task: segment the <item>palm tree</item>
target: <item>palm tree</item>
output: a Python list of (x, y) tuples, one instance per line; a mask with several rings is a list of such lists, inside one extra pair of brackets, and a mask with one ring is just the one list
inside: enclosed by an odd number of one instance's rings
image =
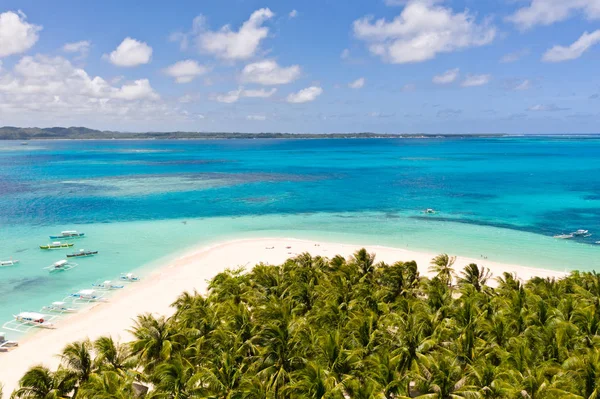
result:
[(202, 374), (196, 374), (194, 367), (189, 361), (179, 356), (175, 356), (168, 361), (159, 365), (154, 368), (154, 372), (151, 378), (155, 383), (155, 390), (154, 397), (169, 399), (178, 399), (199, 398), (208, 397), (202, 394), (205, 388), (202, 385)]
[(571, 357), (564, 362), (563, 369), (567, 370), (568, 375), (575, 384), (575, 391), (583, 398), (590, 399), (595, 399), (600, 397), (600, 352), (597, 350), (591, 350), (589, 349), (585, 352)]
[(42, 366), (36, 366), (29, 369), (19, 381), (19, 386), (14, 392), (11, 397), (17, 399), (51, 399), (68, 398), (70, 393), (75, 389), (77, 379), (69, 372), (65, 370), (60, 370), (53, 372), (47, 368)]
[(453, 269), (453, 266), (456, 260), (456, 257), (452, 257), (447, 254), (441, 254), (432, 259), (430, 269), (429, 267), (429, 272), (434, 273), (442, 282), (450, 287), (455, 276), (455, 273)]
[(341, 392), (337, 385), (335, 378), (331, 377), (328, 372), (317, 363), (313, 362), (309, 362), (305, 367), (294, 373), (292, 380), (286, 389), (293, 397), (315, 399), (332, 398), (336, 395), (341, 398)]
[(87, 382), (81, 386), (77, 396), (78, 399), (130, 399), (136, 396), (133, 386), (133, 381), (131, 377), (126, 376), (114, 371), (105, 371), (99, 374), (92, 374)]
[(70, 343), (64, 348), (61, 355), (61, 362), (65, 369), (69, 371), (76, 380), (76, 384), (73, 396), (76, 397), (79, 387), (86, 382), (87, 382), (93, 371), (93, 361), (91, 352), (92, 344), (87, 340)]
[(600, 398), (600, 273), (574, 273), (563, 279), (534, 278), (524, 283), (506, 272), (498, 280), (498, 287), (488, 286), (490, 271), (475, 264), (466, 265), (458, 280), (460, 291), (452, 290), (454, 258), (443, 254), (432, 260), (433, 279), (419, 276), (416, 262), (376, 263), (367, 250), (359, 250), (347, 261), (339, 255), (329, 260), (302, 254), (278, 266), (260, 264), (246, 274), (240, 269), (218, 274), (211, 282), (208, 294), (184, 293), (173, 303), (175, 314), (170, 318), (140, 315), (132, 327), (133, 341), (123, 345), (108, 337), (68, 344), (61, 356), (61, 364), (56, 371), (38, 365), (24, 375), (13, 397), (17, 399), (121, 399), (139, 396), (137, 381), (149, 383), (148, 399), (287, 399), (316, 398), (337, 399), (472, 398), (491, 399)]
[(174, 329), (164, 317), (156, 318), (150, 314), (139, 315), (132, 331), (135, 339), (131, 344), (131, 350), (134, 355), (138, 356), (141, 362), (148, 371), (152, 371), (153, 368), (162, 361), (168, 360), (179, 346), (177, 340), (180, 334)]
[(416, 383), (416, 387), (420, 394), (415, 397), (427, 399), (452, 399), (473, 397), (477, 397), (476, 388), (468, 384), (468, 380), (458, 361), (451, 352), (443, 351), (427, 356), (420, 356), (418, 366), (415, 372)]
[(487, 282), (491, 277), (492, 275), (490, 270), (484, 267), (479, 267), (476, 263), (472, 263), (467, 265), (461, 273), (462, 277), (459, 278), (459, 285), (469, 285), (473, 287), (477, 292), (481, 292), (485, 287)]
[(110, 370), (108, 371), (122, 372), (130, 369), (135, 366), (135, 359), (131, 357), (129, 346), (118, 343), (113, 340), (112, 337), (100, 337), (92, 344), (96, 354), (94, 361), (94, 368), (103, 371)]

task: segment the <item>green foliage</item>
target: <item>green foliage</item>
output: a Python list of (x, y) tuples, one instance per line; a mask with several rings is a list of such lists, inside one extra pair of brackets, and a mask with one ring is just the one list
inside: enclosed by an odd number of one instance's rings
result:
[(490, 270), (471, 263), (458, 275), (453, 270), (455, 259), (443, 253), (431, 262), (432, 279), (421, 277), (415, 262), (375, 263), (375, 256), (362, 249), (348, 260), (338, 256), (329, 259), (302, 254), (279, 266), (257, 265), (252, 271), (228, 270), (212, 278), (206, 298), (196, 293), (183, 293), (174, 303), (175, 312), (171, 318), (139, 315), (131, 331), (135, 340), (122, 346), (108, 337), (69, 344), (61, 355), (62, 363), (57, 371), (35, 366), (23, 378), (13, 398), (34, 399), (48, 398), (121, 399), (140, 396), (139, 383), (149, 388), (147, 398), (174, 399), (211, 398), (241, 399), (360, 398), (394, 399), (419, 397), (428, 399), (599, 398), (600, 384), (600, 275), (575, 272), (561, 280), (535, 278), (525, 284), (509, 273), (497, 278), (497, 288), (490, 287)]

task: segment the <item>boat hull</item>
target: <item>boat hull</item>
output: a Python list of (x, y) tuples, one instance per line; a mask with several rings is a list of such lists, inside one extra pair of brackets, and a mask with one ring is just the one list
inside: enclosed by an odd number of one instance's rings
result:
[(99, 251), (91, 251), (83, 253), (77, 253), (69, 254), (65, 255), (69, 258), (76, 257), (84, 257), (93, 256), (99, 253), (97, 252)]
[(64, 244), (55, 246), (51, 245), (40, 245), (40, 249), (46, 250), (61, 249), (69, 248), (74, 246), (74, 244)]

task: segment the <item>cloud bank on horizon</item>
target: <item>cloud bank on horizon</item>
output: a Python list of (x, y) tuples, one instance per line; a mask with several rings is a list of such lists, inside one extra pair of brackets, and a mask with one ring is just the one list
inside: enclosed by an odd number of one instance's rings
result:
[(96, 5), (72, 1), (26, 7), (17, 0), (6, 0), (0, 7), (0, 116), (2, 125), (31, 126), (81, 125), (102, 129), (135, 131), (158, 130), (229, 131), (444, 133), (598, 133), (600, 80), (596, 72), (600, 58), (600, 0), (536, 0), (480, 2), (465, 0), (381, 0), (324, 3), (319, 0), (302, 2), (266, 0), (258, 7), (232, 0), (203, 4), (190, 0), (168, 4), (155, 0), (145, 2), (143, 11), (133, 5), (104, 5), (101, 13)]

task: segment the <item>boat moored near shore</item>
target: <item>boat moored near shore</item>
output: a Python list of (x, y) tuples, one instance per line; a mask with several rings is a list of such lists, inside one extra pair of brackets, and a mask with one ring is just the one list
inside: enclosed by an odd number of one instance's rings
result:
[(42, 308), (42, 311), (46, 312), (65, 313), (75, 313), (79, 310), (78, 309), (70, 307), (68, 307), (66, 302), (60, 301), (56, 301), (49, 305)]
[(133, 273), (123, 273), (122, 275), (121, 273), (120, 279), (121, 281), (130, 282), (136, 282), (140, 281), (140, 278), (136, 275)]
[(69, 258), (76, 257), (86, 257), (93, 256), (99, 253), (97, 252), (99, 251), (87, 251), (83, 249), (82, 249), (78, 252), (76, 252), (71, 254), (67, 254), (68, 259)]
[(19, 346), (17, 341), (10, 341), (6, 339), (6, 336), (4, 332), (0, 332), (0, 352), (7, 352)]
[(85, 236), (85, 233), (81, 233), (74, 230), (69, 230), (67, 231), (63, 231), (58, 235), (54, 235), (49, 236), (51, 240), (52, 239), (66, 239), (81, 238)]
[(13, 259), (5, 261), (0, 261), (0, 267), (5, 267), (14, 266), (18, 264), (19, 262), (19, 260), (11, 260)]
[(95, 291), (97, 290), (89, 289), (84, 289), (70, 295), (63, 300), (64, 301), (71, 299), (73, 303), (85, 303), (100, 302), (104, 302), (108, 300), (104, 297), (106, 293), (100, 292)]
[(51, 329), (55, 328), (55, 324), (51, 322), (58, 316), (51, 316), (36, 312), (21, 312), (18, 314), (13, 316), (14, 320), (9, 321), (2, 326), (3, 329), (23, 333), (35, 328), (40, 328)]
[(98, 284), (93, 284), (94, 287), (98, 289), (104, 290), (108, 290), (121, 289), (125, 287), (124, 285), (119, 285), (115, 284), (109, 280), (107, 280), (103, 282)]
[(44, 245), (40, 245), (40, 249), (47, 250), (61, 249), (68, 248), (74, 246), (74, 244), (72, 243), (65, 243), (57, 241), (50, 244)]
[(66, 271), (74, 268), (78, 266), (76, 263), (69, 262), (66, 260), (60, 260), (47, 267), (43, 269), (47, 270), (52, 273), (53, 272)]

